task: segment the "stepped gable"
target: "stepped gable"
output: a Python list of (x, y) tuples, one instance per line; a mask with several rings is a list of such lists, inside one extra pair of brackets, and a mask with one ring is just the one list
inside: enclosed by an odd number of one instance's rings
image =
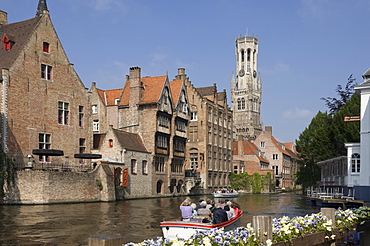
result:
[(113, 129), (113, 133), (114, 133), (121, 147), (125, 148), (125, 149), (133, 151), (149, 153), (145, 147), (140, 136), (137, 134), (127, 132), (119, 130)]
[[(10, 50), (4, 50), (1, 46), (0, 53), (0, 68), (4, 68), (9, 69), (24, 47), (24, 46), (28, 41), (30, 37), (38, 25), (42, 17), (40, 16), (34, 18), (16, 23), (8, 24), (0, 26), (0, 37), (2, 41), (3, 46), (3, 41), (5, 36), (13, 42), (14, 42)], [(0, 69), (0, 76), (2, 75)]]

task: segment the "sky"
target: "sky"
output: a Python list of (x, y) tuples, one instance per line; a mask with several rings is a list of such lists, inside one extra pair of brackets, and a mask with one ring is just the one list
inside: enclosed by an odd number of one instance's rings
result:
[[(338, 85), (345, 86), (348, 78), (352, 73), (358, 84), (363, 82), (362, 75), (370, 66), (370, 1), (364, 0), (196, 0), (46, 0), (53, 24), (70, 61), (88, 89), (96, 81), (97, 87), (104, 90), (122, 88), (130, 67), (139, 66), (142, 71), (142, 76), (156, 76), (168, 74), (169, 80), (173, 80), (179, 68), (185, 68), (185, 72), (195, 87), (203, 87), (217, 84), (218, 91), (227, 90), (230, 108), (230, 82), (236, 66), (235, 55), (235, 39), (239, 36), (255, 36), (259, 39), (258, 72), (262, 80), (261, 120), (265, 126), (272, 126), (274, 137), (281, 142), (292, 142), (299, 138), (299, 134), (304, 131), (318, 111), (324, 112), (328, 110), (322, 98), (337, 97), (336, 90)], [(0, 0), (0, 9), (8, 13), (8, 23), (18, 22), (35, 17), (38, 0)]]

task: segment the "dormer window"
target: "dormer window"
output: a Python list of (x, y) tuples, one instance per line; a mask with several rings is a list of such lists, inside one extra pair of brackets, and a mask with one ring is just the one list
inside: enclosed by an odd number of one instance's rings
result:
[(13, 42), (10, 37), (6, 35), (5, 34), (2, 40), (3, 44), (3, 50), (6, 51), (10, 50), (14, 44), (14, 40)]
[(50, 44), (49, 46), (49, 43), (45, 42), (43, 42), (43, 52), (48, 53), (50, 53), (49, 48)]

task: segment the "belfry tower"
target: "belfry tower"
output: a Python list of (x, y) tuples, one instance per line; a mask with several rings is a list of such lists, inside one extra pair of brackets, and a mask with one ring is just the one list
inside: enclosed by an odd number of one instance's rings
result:
[(236, 77), (233, 73), (231, 83), (231, 95), (234, 126), (234, 139), (238, 139), (238, 136), (242, 136), (245, 139), (253, 138), (259, 134), (262, 130), (262, 124), (260, 118), (260, 114), (262, 90), (261, 78), (257, 69), (258, 45), (258, 40), (255, 36), (249, 37), (245, 36), (236, 38)]

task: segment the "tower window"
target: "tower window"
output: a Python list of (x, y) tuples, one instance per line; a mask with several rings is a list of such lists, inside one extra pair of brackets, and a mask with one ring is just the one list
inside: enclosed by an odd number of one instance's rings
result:
[(241, 51), (241, 62), (244, 62), (245, 59), (244, 50), (243, 48)]
[(247, 61), (250, 61), (251, 51), (249, 48), (247, 51)]

